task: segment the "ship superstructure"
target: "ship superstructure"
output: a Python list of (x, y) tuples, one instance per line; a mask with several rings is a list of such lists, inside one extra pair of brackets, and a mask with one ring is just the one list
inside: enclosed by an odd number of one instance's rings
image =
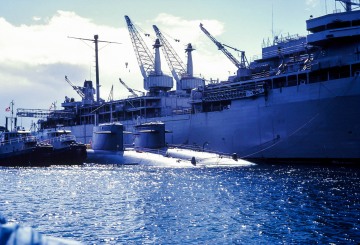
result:
[(169, 67), (170, 67), (173, 76), (176, 82), (176, 91), (178, 95), (183, 92), (190, 93), (192, 89), (200, 87), (205, 85), (204, 79), (194, 76), (193, 71), (192, 53), (195, 49), (192, 47), (191, 43), (188, 44), (185, 50), (187, 54), (187, 65), (184, 64), (179, 56), (169, 42), (156, 25), (153, 25), (153, 28), (158, 38), (162, 44), (162, 49)]
[[(360, 103), (360, 11), (352, 8), (359, 7), (359, 1), (341, 0), (345, 7), (345, 12), (339, 11), (306, 21), (308, 36), (296, 36), (276, 37), (272, 43), (262, 48), (262, 58), (248, 64), (245, 53), (241, 50), (241, 60), (235, 59), (226, 48), (232, 48), (219, 42), (200, 24), (201, 29), (214, 43), (238, 68), (237, 73), (226, 81), (203, 85), (201, 79), (194, 78), (192, 89), (183, 89), (179, 80), (185, 76), (175, 78), (177, 85), (174, 91), (172, 78), (161, 72), (159, 49), (167, 43), (159, 37), (154, 44), (155, 58), (148, 51), (129, 18), (125, 17), (144, 80), (146, 95), (103, 103), (83, 104), (73, 104), (63, 103), (64, 110), (58, 111), (71, 116), (63, 117), (48, 116), (42, 123), (42, 127), (51, 127), (60, 123), (69, 128), (76, 135), (77, 139), (86, 142), (90, 142), (96, 114), (100, 123), (117, 121), (123, 124), (126, 131), (133, 132), (138, 124), (160, 120), (171, 133), (166, 134), (166, 143), (191, 146), (220, 152), (235, 153), (240, 157), (256, 161), (306, 161), (355, 162), (360, 159), (360, 111), (359, 107)], [(133, 137), (129, 136), (124, 139), (124, 143), (132, 144)], [(193, 64), (189, 55), (188, 66)], [(175, 65), (171, 69), (177, 74)], [(192, 75), (189, 67), (186, 73)], [(189, 53), (191, 54), (192, 47), (188, 47)], [(174, 55), (167, 58), (169, 62)]]

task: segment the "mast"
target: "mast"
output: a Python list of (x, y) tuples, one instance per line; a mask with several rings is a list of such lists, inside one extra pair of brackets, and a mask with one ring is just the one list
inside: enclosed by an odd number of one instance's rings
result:
[(98, 35), (94, 35), (95, 51), (95, 56), (96, 72), (96, 100), (99, 104), (100, 100), (100, 93), (99, 88), (100, 90), (99, 76), (99, 72), (98, 55)]
[[(185, 92), (190, 93), (192, 89), (196, 88), (200, 86), (204, 86), (204, 80), (193, 76), (193, 68), (192, 55), (191, 53), (194, 49), (189, 42), (185, 51), (187, 54), (187, 65), (184, 64), (178, 55), (165, 37), (156, 25), (152, 25), (157, 37), (160, 39), (162, 49), (169, 67), (174, 78), (176, 82), (176, 91), (181, 94), (184, 90)], [(175, 41), (180, 42), (176, 38)]]
[[(8, 119), (10, 119), (10, 130), (13, 130), (13, 122), (14, 124), (14, 128), (16, 128), (17, 124), (17, 118), (14, 118), (14, 109), (13, 111), (14, 106), (14, 102), (13, 99), (10, 103), (10, 105), (6, 110), (7, 112), (11, 111), (11, 117), (7, 117), (7, 116), (5, 117), (6, 121), (6, 122), (5, 126), (7, 130), (8, 128)], [(11, 105), (11, 109), (10, 107)]]
[(155, 44), (154, 43), (153, 47), (155, 50), (155, 65), (154, 69), (155, 75), (162, 75), (161, 64), (160, 56), (160, 52), (159, 48), (163, 45), (161, 45), (159, 39), (156, 39)]
[[(14, 101), (12, 100), (10, 104), (11, 104), (11, 131), (13, 128), (14, 113), (13, 109), (14, 107)], [(14, 124), (14, 129), (17, 125), (17, 121), (16, 123), (17, 119), (15, 119)]]
[(191, 43), (188, 43), (187, 48), (186, 47), (185, 51), (187, 54), (187, 69), (186, 74), (191, 77), (193, 77), (193, 65), (192, 56), (191, 52), (195, 50), (192, 46)]
[(95, 57), (96, 75), (96, 99), (97, 103), (100, 103), (100, 90), (99, 71), (99, 67), (98, 50), (98, 43), (100, 42), (109, 43), (122, 44), (117, 42), (103, 41), (98, 40), (99, 35), (94, 35), (94, 39), (90, 39), (73, 37), (67, 37), (70, 38), (77, 39), (87, 41), (91, 41), (95, 43)]

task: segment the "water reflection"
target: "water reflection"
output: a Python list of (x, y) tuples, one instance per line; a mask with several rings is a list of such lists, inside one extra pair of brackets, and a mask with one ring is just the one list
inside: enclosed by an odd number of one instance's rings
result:
[(102, 166), (0, 169), (0, 190), (2, 194), (0, 201), (0, 211), (11, 221), (34, 227), (45, 234), (71, 238), (88, 243), (192, 243), (305, 243), (314, 242), (327, 243), (332, 242), (349, 243), (359, 241), (357, 224), (360, 218), (359, 169), (327, 167), (281, 166), (264, 165), (238, 168), (166, 168), (135, 166)]

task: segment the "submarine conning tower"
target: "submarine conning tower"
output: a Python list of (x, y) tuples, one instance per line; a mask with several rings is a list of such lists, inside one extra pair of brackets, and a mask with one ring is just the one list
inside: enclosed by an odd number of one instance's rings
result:
[(124, 148), (123, 143), (123, 125), (119, 123), (108, 123), (106, 124), (100, 124), (99, 126), (95, 126), (93, 129), (92, 144), (92, 149), (95, 150), (100, 150), (119, 151), (123, 151)]
[(160, 148), (165, 147), (165, 124), (161, 122), (149, 122), (151, 123), (146, 123), (135, 126), (135, 140), (134, 145), (135, 143), (135, 148), (145, 148), (156, 149)]

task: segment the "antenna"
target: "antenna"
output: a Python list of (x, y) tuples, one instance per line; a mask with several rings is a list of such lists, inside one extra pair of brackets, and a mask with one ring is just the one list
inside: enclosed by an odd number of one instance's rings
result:
[[(12, 125), (13, 127), (13, 123), (14, 115), (13, 117), (14, 113), (13, 108), (15, 104), (14, 105), (14, 100), (13, 100), (10, 102), (11, 106), (11, 130), (13, 129)], [(16, 124), (16, 120), (14, 126), (14, 127), (18, 126)]]
[(111, 44), (109, 43), (122, 44), (118, 42), (102, 41), (98, 40), (98, 35), (94, 35), (94, 39), (90, 39), (74, 37), (68, 36), (68, 38), (78, 39), (80, 40), (87, 41), (91, 41), (95, 43), (95, 59), (96, 65), (95, 63), (96, 71), (96, 99), (97, 103), (100, 103), (100, 95), (99, 88), (100, 90), (99, 77), (99, 72), (98, 55), (98, 43), (100, 42), (107, 43)]
[(273, 41), (275, 37), (274, 36), (274, 27), (273, 18), (274, 20), (273, 13), (273, 3), (272, 5), (272, 39)]
[(328, 14), (327, 7), (327, 0), (325, 0), (325, 10), (326, 14)]

